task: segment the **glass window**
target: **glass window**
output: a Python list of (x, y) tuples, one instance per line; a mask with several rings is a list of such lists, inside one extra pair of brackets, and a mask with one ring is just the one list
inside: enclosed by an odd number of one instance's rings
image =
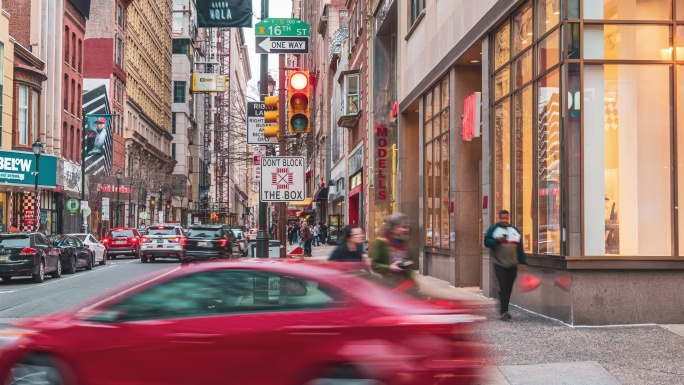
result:
[(416, 21), (418, 17), (424, 9), (425, 7), (425, 0), (410, 0), (411, 4), (410, 3), (411, 17), (411, 26)]
[(560, 61), (560, 44), (559, 39), (560, 33), (558, 29), (552, 33), (539, 43), (538, 48), (538, 69), (540, 73), (552, 67)]
[(345, 77), (346, 82), (345, 95), (345, 115), (353, 115), (359, 113), (360, 109), (359, 74), (350, 74)]
[(7, 248), (16, 247), (24, 247), (30, 245), (30, 238), (26, 235), (9, 235), (0, 237), (0, 245), (1, 245)]
[[(677, 26), (676, 31), (676, 45), (677, 49), (676, 54), (676, 60), (680, 62), (684, 62), (684, 26)], [(684, 8), (684, 5), (681, 6)]]
[(584, 58), (589, 59), (626, 60), (672, 60), (672, 48), (671, 27), (667, 26), (641, 25), (584, 25)]
[(433, 217), (434, 209), (433, 204), (434, 192), (433, 188), (434, 174), (433, 151), (433, 143), (431, 142), (425, 146), (425, 179), (426, 203), (427, 201), (425, 213), (426, 215), (425, 221), (426, 235), (426, 240), (425, 244), (428, 246), (433, 246), (433, 230), (436, 226), (433, 222)]
[(176, 134), (176, 124), (177, 122), (176, 113), (172, 113), (172, 134)]
[(514, 88), (519, 88), (524, 84), (532, 80), (533, 73), (532, 62), (532, 51), (528, 50), (514, 61), (513, 66), (515, 72), (514, 83)]
[(563, 54), (569, 59), (580, 59), (580, 23), (569, 23), (563, 26), (566, 35), (565, 40), (565, 47), (566, 52)]
[(568, 2), (568, 18), (571, 19), (576, 20), (580, 18), (580, 0), (567, 0)]
[(23, 145), (29, 145), (29, 90), (27, 86), (18, 86), (18, 121), (17, 119), (18, 126), (18, 144)]
[(499, 29), (494, 36), (494, 70), (498, 69), (510, 59), (510, 27), (508, 23), (507, 23)]
[(222, 230), (219, 228), (204, 228), (198, 227), (196, 228), (190, 228), (186, 234), (187, 238), (220, 238), (222, 235)]
[[(433, 108), (432, 96), (433, 98), (432, 92), (428, 92), (426, 95), (425, 104), (425, 119), (426, 121), (432, 119), (433, 115), (433, 111), (432, 106)], [(432, 136), (431, 132), (429, 136)]]
[(672, 121), (670, 97), (662, 95), (671, 95), (671, 67), (666, 65), (586, 65), (584, 73), (584, 164), (593, 166), (584, 168), (584, 230), (585, 254), (589, 256), (602, 255), (660, 256), (671, 255), (671, 217), (672, 213), (670, 168), (671, 138), (670, 134)]
[(680, 208), (677, 210), (678, 216), (678, 222), (679, 256), (684, 255), (684, 207), (681, 207), (684, 203), (684, 117), (684, 66), (681, 65), (677, 67), (677, 80), (676, 84), (677, 88), (677, 130), (678, 134), (677, 141), (677, 167), (679, 188), (678, 189), (678, 200)]
[(497, 100), (510, 92), (510, 71), (508, 65), (500, 71), (495, 75), (494, 83), (495, 90), (494, 94), (495, 100)]
[(110, 237), (114, 238), (115, 237), (131, 237), (135, 236), (135, 235), (132, 230), (111, 230), (110, 233)]
[(555, 27), (560, 22), (560, 14), (561, 4), (560, 0), (537, 0), (537, 13), (536, 17), (537, 23), (537, 36), (541, 36)]
[(515, 218), (514, 223), (521, 233), (523, 246), (526, 252), (533, 252), (534, 241), (534, 223), (535, 213), (533, 208), (535, 199), (534, 184), (534, 178), (533, 117), (533, 91), (532, 86), (527, 86), (521, 91), (515, 94), (513, 98), (514, 107), (515, 151)]
[(174, 103), (184, 103), (185, 101), (186, 82), (184, 81), (174, 81)]
[(227, 314), (280, 311), (318, 310), (334, 307), (335, 303), (340, 303), (333, 292), (317, 282), (261, 271), (239, 270), (214, 270), (187, 275), (164, 282), (138, 293), (132, 295), (110, 308), (120, 315), (114, 321), (132, 321), (152, 319), (179, 318), (187, 318)]
[(512, 54), (514, 56), (533, 44), (533, 27), (532, 8), (529, 3), (519, 14), (514, 17), (513, 22), (513, 38), (514, 50)]
[(441, 149), (441, 141), (434, 141), (432, 147), (434, 152), (433, 159), (433, 181), (434, 185), (433, 190), (433, 202), (432, 206), (433, 210), (433, 242), (434, 246), (440, 248), (442, 247), (441, 240), (441, 213), (442, 189), (441, 185), (442, 181), (442, 173), (441, 162), (442, 158)]
[(39, 133), (38, 115), (39, 105), (39, 94), (35, 91), (31, 91), (31, 110), (32, 120), (31, 118), (32, 136), (33, 140), (40, 140)]
[[(435, 117), (438, 116), (440, 112), (442, 107), (441, 102), (441, 97), (440, 84), (438, 83), (432, 91), (433, 95), (433, 112)], [(437, 130), (434, 131), (435, 133), (439, 132), (438, 128)]]
[(560, 171), (561, 156), (560, 117), (560, 83), (559, 70), (556, 69), (539, 80), (537, 86), (538, 156), (538, 167), (539, 185), (538, 195), (539, 201), (538, 214), (539, 235), (538, 239), (539, 253), (544, 254), (561, 254), (561, 247), (560, 206), (561, 202), (560, 189), (561, 178)]
[(117, 4), (117, 23), (121, 29), (122, 28), (124, 27), (123, 22), (124, 19), (123, 14), (124, 14), (123, 7), (121, 4)]
[(585, 19), (608, 20), (671, 20), (672, 0), (592, 0), (583, 2), (583, 13)]
[(495, 148), (495, 187), (494, 205), (496, 214), (503, 209), (510, 210), (511, 198), (511, 174), (510, 164), (511, 160), (510, 131), (510, 111), (509, 100), (506, 99), (494, 106)]
[(176, 145), (177, 144), (173, 143), (171, 145), (171, 156), (175, 161), (176, 157)]
[(451, 136), (447, 133), (441, 137), (442, 169), (442, 175), (441, 179), (442, 187), (442, 200), (441, 207), (442, 211), (441, 216), (442, 220), (441, 233), (441, 248), (449, 248), (450, 242), (450, 204), (451, 200), (450, 195), (450, 145), (449, 141)]

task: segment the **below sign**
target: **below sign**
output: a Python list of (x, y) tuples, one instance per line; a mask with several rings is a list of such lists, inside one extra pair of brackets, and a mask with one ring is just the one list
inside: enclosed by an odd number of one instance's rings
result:
[(265, 125), (264, 116), (265, 106), (264, 102), (247, 102), (247, 144), (258, 145), (274, 145), (278, 144), (278, 137), (265, 138), (264, 134), (264, 129)]
[(286, 37), (280, 36), (278, 37), (256, 37), (256, 53), (267, 54), (302, 54), (309, 53), (309, 37)]
[(263, 202), (279, 202), (304, 201), (306, 197), (305, 188), (305, 157), (261, 157), (261, 166), (260, 199)]

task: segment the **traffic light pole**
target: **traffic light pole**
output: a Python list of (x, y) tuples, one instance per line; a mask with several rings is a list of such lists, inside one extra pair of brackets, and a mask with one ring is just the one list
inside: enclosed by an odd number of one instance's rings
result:
[[(266, 212), (267, 208), (267, 204), (260, 199), (259, 204), (259, 213), (258, 218), (259, 226), (259, 230), (257, 234), (256, 245), (256, 257), (265, 258), (269, 258), (269, 235), (267, 229), (267, 217)], [(261, 54), (260, 71), (260, 89), (261, 101), (264, 101), (266, 96), (268, 95), (268, 54)], [(268, 17), (269, 0), (261, 0), (261, 19), (265, 21)]]
[[(287, 123), (286, 110), (286, 71), (285, 54), (279, 54), (279, 85), (278, 89), (279, 95), (279, 104), (278, 108), (279, 114), (279, 134), (278, 138), (279, 146), (279, 156), (287, 156), (286, 145), (286, 127)], [(286, 202), (282, 202), (278, 205), (279, 210), (278, 223), (280, 238), (280, 258), (286, 258), (287, 236), (286, 231), (287, 227), (286, 206)]]

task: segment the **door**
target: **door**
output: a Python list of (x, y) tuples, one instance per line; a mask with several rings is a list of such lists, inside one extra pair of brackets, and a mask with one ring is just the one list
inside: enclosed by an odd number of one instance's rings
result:
[(33, 240), (35, 249), (41, 254), (45, 257), (45, 271), (48, 272), (55, 271), (57, 267), (57, 261), (59, 258), (59, 253), (50, 253), (51, 249), (51, 245), (49, 241), (41, 234), (35, 234)]
[(92, 258), (92, 254), (78, 238), (72, 236), (72, 240), (74, 244), (74, 249), (76, 253), (79, 264), (83, 266), (87, 266)]
[(85, 238), (90, 247), (93, 251), (95, 256), (95, 258), (98, 262), (104, 260), (104, 249), (105, 251), (104, 245), (99, 242), (93, 235), (89, 235)]

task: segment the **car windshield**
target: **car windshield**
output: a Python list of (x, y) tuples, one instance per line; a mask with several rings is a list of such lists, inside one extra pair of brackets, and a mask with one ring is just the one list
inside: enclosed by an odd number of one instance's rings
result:
[(134, 235), (133, 231), (131, 230), (112, 230), (110, 234), (110, 235), (112, 238), (119, 237), (133, 237)]
[(47, 236), (48, 239), (52, 245), (58, 245), (64, 237), (65, 236)]
[(174, 228), (150, 228), (147, 234), (148, 235), (176, 235), (175, 230)]
[(75, 237), (82, 241), (85, 241), (87, 236), (88, 235), (78, 235)]
[(0, 237), (0, 245), (8, 248), (13, 247), (24, 247), (30, 245), (30, 240), (28, 235), (16, 235), (14, 236)]
[(221, 229), (217, 228), (189, 228), (186, 234), (188, 238), (216, 238), (221, 237)]

